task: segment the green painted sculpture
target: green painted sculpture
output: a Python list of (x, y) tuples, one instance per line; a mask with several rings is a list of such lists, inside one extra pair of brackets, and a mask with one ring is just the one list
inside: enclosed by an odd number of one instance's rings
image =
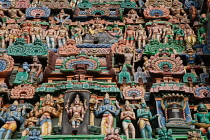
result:
[(126, 65), (124, 65), (121, 72), (119, 74), (118, 83), (122, 83), (121, 84), (125, 82), (123, 80), (125, 79), (126, 80), (125, 83), (131, 83), (131, 77), (129, 72), (127, 72), (127, 68)]
[(210, 113), (209, 113), (207, 108), (205, 104), (199, 104), (197, 108), (197, 114), (196, 112), (194, 116), (195, 118), (196, 119), (191, 122), (197, 127), (200, 128), (201, 131), (205, 133), (206, 131), (209, 135), (210, 133)]
[(141, 108), (137, 110), (137, 118), (139, 118), (138, 122), (139, 130), (140, 128), (141, 137), (144, 138), (151, 138), (152, 140), (152, 128), (150, 124), (150, 121), (154, 120), (157, 116), (158, 118), (158, 114), (154, 116), (153, 117), (150, 111), (148, 106), (147, 108), (147, 105), (144, 99), (142, 99), (141, 106)]
[(23, 71), (17, 73), (14, 83), (15, 84), (21, 84), (25, 81), (27, 81), (29, 76), (28, 72), (30, 71), (29, 67), (30, 65), (26, 62), (24, 62), (22, 66), (23, 70)]
[(157, 140), (174, 140), (172, 137), (172, 130), (171, 129), (167, 129), (169, 130), (167, 131), (166, 127), (161, 127), (163, 128), (158, 129), (158, 136)]
[(157, 42), (159, 41), (157, 39), (153, 39), (149, 41), (151, 42), (145, 46), (144, 54), (149, 54), (153, 55), (159, 53), (159, 50), (167, 48), (170, 50), (169, 53), (181, 53), (185, 50), (185, 46), (179, 45), (181, 44), (176, 44), (176, 40), (173, 40), (169, 39), (167, 43), (164, 44), (164, 43)]

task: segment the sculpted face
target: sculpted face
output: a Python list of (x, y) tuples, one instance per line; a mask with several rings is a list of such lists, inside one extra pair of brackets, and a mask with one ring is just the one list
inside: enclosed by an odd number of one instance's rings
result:
[(33, 56), (33, 62), (38, 62), (38, 57), (37, 56)]
[(105, 105), (110, 104), (110, 99), (106, 98), (105, 97), (104, 102)]
[(129, 105), (126, 105), (125, 108), (126, 111), (130, 111), (131, 109)]
[(199, 104), (199, 106), (197, 108), (198, 112), (207, 112), (208, 110), (205, 104)]
[(141, 106), (142, 108), (146, 108), (147, 107), (146, 103), (142, 103)]
[(14, 111), (18, 108), (17, 107), (16, 105), (10, 105), (10, 111)]

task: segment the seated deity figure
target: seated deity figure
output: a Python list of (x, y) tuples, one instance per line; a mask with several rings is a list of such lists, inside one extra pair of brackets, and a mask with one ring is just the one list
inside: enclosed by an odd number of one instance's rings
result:
[(157, 115), (156, 115), (152, 117), (152, 115), (149, 109), (146, 104), (146, 103), (144, 99), (142, 99), (141, 106), (141, 108), (137, 110), (137, 118), (139, 118), (138, 123), (140, 129), (141, 137), (145, 139), (146, 138), (151, 138), (152, 140), (152, 128), (150, 124), (150, 121), (156, 118), (157, 117), (159, 116)]
[(69, 108), (69, 102), (70, 102), (68, 98), (67, 103), (65, 107), (65, 108), (68, 114), (70, 119), (69, 118), (69, 122), (70, 122), (72, 127), (75, 128), (79, 127), (82, 123), (84, 118), (84, 116), (88, 108), (86, 104), (86, 100), (84, 100), (84, 105), (81, 100), (80, 102), (80, 98), (78, 94), (77, 94), (73, 102)]
[(132, 134), (132, 137), (134, 140), (135, 136), (135, 128), (132, 122), (132, 120), (136, 120), (135, 114), (133, 110), (130, 106), (130, 104), (128, 100), (127, 99), (123, 110), (121, 113), (120, 119), (124, 121), (122, 121), (122, 127), (123, 125), (124, 132), (127, 138), (129, 138), (129, 133), (128, 131), (130, 130)]
[(117, 24), (114, 24), (112, 30), (107, 32), (109, 33), (109, 34), (114, 37), (119, 38), (120, 38), (120, 37), (122, 34), (122, 29), (119, 28)]
[(31, 127), (35, 127), (37, 122), (38, 122), (38, 120), (36, 116), (35, 118), (35, 113), (33, 110), (28, 113), (28, 118), (25, 120), (24, 125), (26, 129), (22, 132), (22, 136), (26, 136), (29, 132), (29, 128)]
[(139, 17), (137, 13), (134, 9), (132, 9), (128, 12), (127, 17), (124, 18), (124, 22), (127, 24), (137, 23), (135, 22), (138, 21)]
[(40, 82), (42, 79), (43, 78), (42, 65), (39, 60), (37, 56), (33, 56), (33, 62), (34, 63), (30, 64), (30, 68), (31, 68), (29, 75), (30, 73), (30, 78), (29, 76), (31, 83), (37, 82)]
[(54, 17), (57, 22), (59, 23), (63, 23), (65, 20), (70, 19), (70, 15), (65, 13), (66, 12), (62, 9), (57, 16), (58, 17)]
[(17, 127), (17, 123), (20, 122), (21, 118), (23, 112), (25, 112), (25, 108), (27, 107), (23, 106), (23, 108), (22, 113), (19, 109), (18, 107), (18, 103), (17, 101), (13, 101), (15, 102), (9, 107), (9, 111), (8, 112), (6, 108), (2, 109), (2, 112), (0, 114), (0, 119), (4, 124), (0, 129), (0, 139), (2, 139), (3, 137), (4, 132), (6, 132), (6, 134), (4, 138), (4, 139), (9, 139), (11, 137), (12, 133), (14, 133), (16, 131)]
[(61, 112), (61, 107), (58, 103), (57, 106), (57, 110), (54, 106), (54, 102), (53, 97), (49, 94), (47, 94), (44, 98), (43, 102), (42, 103), (42, 107), (39, 108), (39, 104), (38, 102), (34, 108), (36, 118), (40, 118), (41, 134), (42, 135), (51, 135), (52, 129), (52, 118), (50, 117), (59, 117), (59, 116)]
[(114, 121), (114, 117), (118, 115), (119, 115), (120, 111), (120, 108), (117, 101), (116, 104), (116, 109), (114, 105), (113, 106), (109, 97), (109, 95), (110, 94), (106, 93), (105, 97), (101, 106), (98, 108), (97, 104), (99, 103), (97, 101), (94, 108), (97, 109), (94, 112), (97, 117), (98, 117), (102, 116), (101, 127), (101, 134), (102, 134), (106, 135), (108, 131), (109, 133), (113, 125)]
[(9, 8), (7, 9), (2, 9), (2, 10), (7, 12), (8, 13), (8, 17), (10, 17), (12, 19), (16, 19), (21, 17), (25, 15), (20, 9), (16, 9), (14, 4), (11, 4)]
[(92, 35), (97, 34), (103, 32), (104, 32), (107, 27), (103, 27), (105, 26), (99, 22), (101, 21), (97, 18), (95, 21), (95, 22), (90, 28), (90, 25), (88, 25), (89, 29), (89, 33)]
[(210, 113), (209, 113), (207, 108), (205, 104), (199, 104), (197, 107), (197, 113), (195, 113), (195, 120), (192, 121), (192, 125), (193, 123), (198, 129), (199, 127), (201, 131), (205, 133), (205, 132), (209, 132), (207, 133), (210, 134)]

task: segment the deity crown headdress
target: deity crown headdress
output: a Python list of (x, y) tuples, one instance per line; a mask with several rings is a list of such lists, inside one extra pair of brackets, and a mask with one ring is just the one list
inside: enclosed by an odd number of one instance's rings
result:
[(107, 92), (105, 95), (105, 99), (109, 99), (109, 94)]
[(13, 105), (19, 106), (18, 105), (18, 101), (14, 101)]
[(79, 95), (77, 93), (75, 100), (76, 102), (76, 100), (79, 101), (80, 101)]

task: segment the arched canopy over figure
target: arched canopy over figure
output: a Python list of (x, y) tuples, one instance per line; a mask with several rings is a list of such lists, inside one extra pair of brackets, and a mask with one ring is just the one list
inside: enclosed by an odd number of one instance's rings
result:
[(69, 102), (70, 102), (68, 98), (67, 103), (65, 107), (65, 108), (70, 118), (69, 122), (70, 122), (72, 127), (75, 128), (79, 127), (82, 123), (84, 118), (84, 116), (88, 107), (87, 108), (86, 101), (85, 99), (83, 104), (82, 101), (80, 99), (79, 95), (77, 94), (73, 102), (69, 108)]

